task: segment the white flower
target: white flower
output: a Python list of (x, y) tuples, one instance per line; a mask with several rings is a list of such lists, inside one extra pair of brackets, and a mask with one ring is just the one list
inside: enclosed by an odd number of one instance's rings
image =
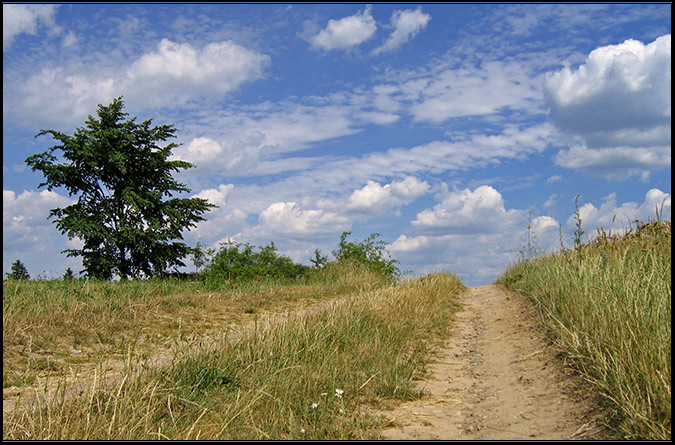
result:
[(338, 388), (338, 389), (335, 390), (335, 396), (339, 398), (342, 398), (344, 392), (343, 390)]
[(311, 407), (312, 409), (316, 409), (319, 405), (318, 403), (312, 403)]

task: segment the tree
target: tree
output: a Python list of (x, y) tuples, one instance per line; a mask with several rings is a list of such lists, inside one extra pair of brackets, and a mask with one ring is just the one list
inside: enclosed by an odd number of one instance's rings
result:
[(63, 281), (68, 281), (76, 279), (74, 273), (70, 267), (68, 267), (65, 272), (62, 278)]
[[(182, 160), (168, 160), (177, 143), (170, 143), (161, 148), (157, 143), (175, 137), (176, 129), (173, 125), (151, 126), (151, 119), (137, 124), (136, 118), (126, 119), (129, 114), (122, 112), (124, 104), (120, 96), (107, 106), (98, 105), (98, 119), (89, 115), (84, 128), (77, 128), (72, 136), (53, 130), (41, 130), (35, 137), (48, 134), (61, 143), (42, 153), (28, 157), (25, 162), (35, 171), (41, 171), (46, 180), (37, 187), (47, 186), (48, 191), (61, 186), (67, 189), (70, 196), (78, 195), (78, 202), (64, 208), (51, 209), (49, 218), (55, 217), (56, 227), (71, 239), (77, 237), (85, 242), (81, 249), (66, 249), (67, 256), (82, 256), (84, 268), (88, 277), (109, 280), (116, 274), (122, 279), (144, 276), (150, 277), (163, 273), (170, 267), (185, 266), (181, 259), (191, 253), (192, 249), (178, 240), (182, 240), (182, 231), (205, 219), (201, 214), (216, 206), (201, 198), (176, 198), (172, 195), (177, 192), (191, 192), (186, 186), (173, 179), (172, 172), (195, 166)], [(60, 151), (65, 162), (57, 163), (56, 151)]]
[(338, 245), (338, 250), (332, 252), (335, 257), (338, 261), (347, 261), (365, 266), (380, 273), (386, 277), (392, 279), (398, 278), (401, 274), (399, 268), (395, 265), (399, 263), (396, 259), (390, 259), (388, 252), (385, 251), (386, 242), (380, 239), (381, 233), (373, 233), (361, 242), (355, 242), (347, 241), (347, 237), (351, 235), (351, 231), (344, 231), (341, 236)]
[(29, 274), (26, 268), (21, 261), (17, 259), (11, 266), (11, 273), (7, 273), (5, 277), (12, 279), (23, 280), (21, 279), (29, 280), (30, 278)]
[(328, 262), (328, 257), (324, 255), (322, 255), (320, 249), (316, 248), (314, 252), (314, 257), (309, 260), (313, 265), (314, 268), (318, 269), (324, 267)]

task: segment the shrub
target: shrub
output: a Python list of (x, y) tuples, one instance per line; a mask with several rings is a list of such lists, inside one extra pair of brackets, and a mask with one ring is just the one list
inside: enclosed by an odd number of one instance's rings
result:
[(382, 235), (378, 233), (373, 233), (367, 238), (360, 242), (355, 242), (347, 241), (347, 237), (352, 233), (347, 231), (342, 233), (338, 246), (338, 250), (332, 252), (338, 262), (346, 261), (366, 266), (371, 269), (380, 273), (388, 278), (394, 279), (400, 277), (401, 273), (397, 266), (398, 261), (390, 258), (388, 253), (385, 249), (386, 243), (378, 237)]
[(218, 278), (230, 281), (248, 281), (262, 279), (296, 278), (305, 274), (309, 267), (294, 263), (290, 258), (279, 255), (278, 251), (273, 242), (266, 246), (260, 246), (260, 251), (255, 251), (253, 246), (247, 243), (226, 242), (222, 244), (220, 249), (205, 270), (207, 278)]

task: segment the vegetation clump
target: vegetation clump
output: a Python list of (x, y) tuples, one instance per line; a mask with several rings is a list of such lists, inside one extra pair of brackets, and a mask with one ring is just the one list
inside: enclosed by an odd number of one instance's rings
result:
[(671, 435), (671, 221), (638, 222), (624, 235), (611, 234), (599, 229), (596, 237), (585, 243), (580, 243), (581, 221), (577, 217), (578, 222), (574, 248), (510, 266), (497, 282), (528, 296), (534, 301), (545, 319), (553, 339), (574, 362), (583, 375), (597, 386), (604, 401), (614, 411), (617, 429), (628, 439), (669, 440)]

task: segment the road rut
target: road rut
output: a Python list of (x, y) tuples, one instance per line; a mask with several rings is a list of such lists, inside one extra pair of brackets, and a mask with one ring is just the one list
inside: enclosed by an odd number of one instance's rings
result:
[(595, 397), (581, 377), (563, 363), (561, 356), (546, 339), (531, 303), (497, 285), (469, 288), (464, 297), (464, 309), (457, 314), (452, 336), (437, 354), (427, 376), (416, 383), (428, 393), (422, 399), (406, 403), (383, 413), (391, 425), (382, 432), (385, 439), (442, 440), (540, 440), (597, 439), (604, 434), (600, 411), (594, 402)]

